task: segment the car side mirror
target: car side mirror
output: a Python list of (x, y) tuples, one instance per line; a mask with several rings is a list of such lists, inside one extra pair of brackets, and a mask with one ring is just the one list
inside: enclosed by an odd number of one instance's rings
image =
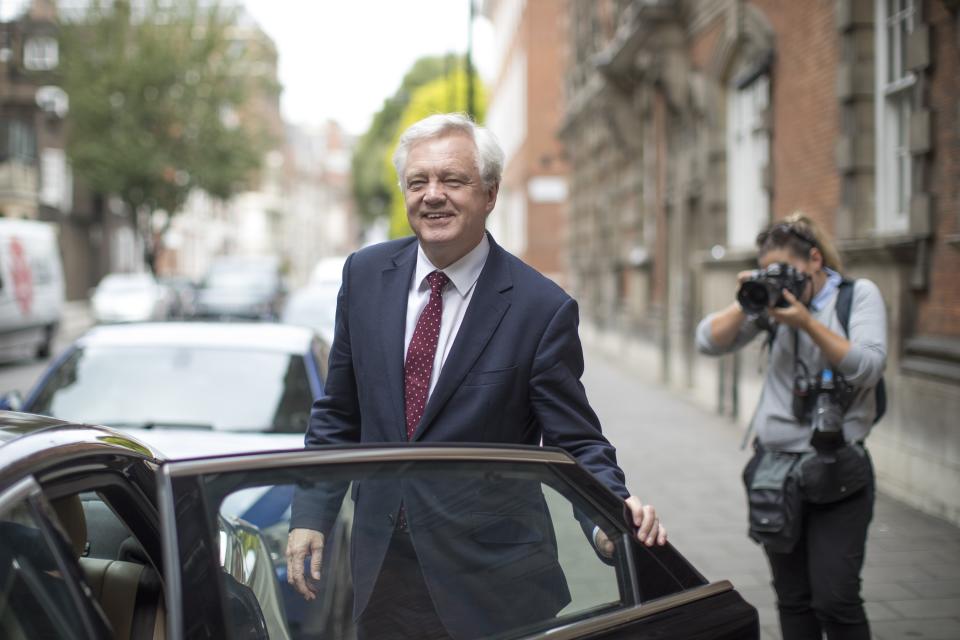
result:
[(21, 393), (17, 389), (0, 396), (0, 410), (20, 411), (23, 406), (23, 399)]

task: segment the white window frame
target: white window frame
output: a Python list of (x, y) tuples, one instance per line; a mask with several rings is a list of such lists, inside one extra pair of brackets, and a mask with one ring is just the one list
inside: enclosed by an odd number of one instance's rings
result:
[(875, 88), (876, 122), (876, 228), (879, 233), (900, 233), (908, 230), (910, 203), (913, 190), (912, 179), (912, 160), (909, 135), (912, 91), (917, 78), (905, 68), (907, 36), (913, 29), (917, 16), (916, 0), (875, 0), (876, 64)]
[(57, 68), (59, 61), (59, 55), (58, 42), (56, 38), (51, 36), (34, 36), (27, 39), (24, 44), (23, 55), (23, 64), (26, 69), (34, 71), (45, 71)]
[(727, 245), (732, 248), (752, 248), (755, 244), (757, 234), (770, 221), (770, 196), (764, 184), (764, 174), (769, 164), (770, 136), (764, 121), (764, 115), (769, 103), (769, 74), (763, 73), (744, 86), (728, 86), (726, 139), (727, 159)]

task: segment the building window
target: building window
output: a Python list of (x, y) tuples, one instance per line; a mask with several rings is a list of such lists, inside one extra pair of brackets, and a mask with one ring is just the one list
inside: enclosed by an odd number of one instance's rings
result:
[(24, 67), (29, 70), (38, 71), (42, 71), (55, 69), (58, 65), (58, 43), (56, 38), (45, 36), (31, 37), (25, 42), (24, 49)]
[(912, 189), (909, 137), (912, 88), (916, 81), (915, 76), (906, 69), (906, 47), (908, 35), (913, 29), (916, 13), (914, 0), (876, 0), (876, 96), (876, 168), (877, 229), (881, 232), (902, 232), (908, 229), (910, 200)]
[(37, 159), (36, 138), (33, 128), (27, 123), (21, 120), (12, 118), (4, 122), (0, 121), (0, 162), (7, 161), (13, 161), (25, 164), (31, 164)]
[(727, 200), (728, 208), (727, 245), (736, 248), (750, 248), (754, 246), (757, 234), (769, 222), (769, 196), (764, 179), (769, 161), (769, 133), (765, 124), (765, 113), (769, 103), (769, 77), (763, 73), (746, 84), (735, 84), (729, 88), (727, 106)]

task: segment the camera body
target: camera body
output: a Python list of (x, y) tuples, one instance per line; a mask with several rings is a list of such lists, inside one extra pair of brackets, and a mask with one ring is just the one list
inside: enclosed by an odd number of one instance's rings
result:
[(764, 313), (769, 306), (785, 307), (790, 306), (783, 294), (784, 289), (790, 291), (795, 297), (800, 298), (809, 279), (806, 274), (796, 269), (788, 263), (782, 262), (770, 264), (766, 269), (757, 270), (750, 279), (742, 283), (737, 294), (737, 299), (744, 311), (752, 315), (759, 315)]
[(808, 423), (812, 426), (811, 443), (815, 449), (822, 452), (835, 450), (845, 445), (842, 428), (843, 417), (852, 400), (854, 390), (840, 377), (835, 377), (831, 369), (824, 369), (818, 375), (808, 376), (798, 375), (794, 383), (793, 413), (800, 423)]

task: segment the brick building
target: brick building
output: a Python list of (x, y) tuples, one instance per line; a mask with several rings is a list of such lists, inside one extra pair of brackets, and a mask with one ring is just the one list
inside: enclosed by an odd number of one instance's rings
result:
[(492, 22), (496, 35), (493, 91), (486, 122), (504, 148), (506, 159), (496, 212), (488, 219), (488, 226), (499, 243), (549, 277), (564, 285), (566, 236), (565, 215), (568, 170), (561, 145), (555, 134), (563, 114), (563, 64), (561, 43), (564, 35), (564, 3), (553, 0), (489, 0), (483, 4), (483, 12)]
[(130, 265), (137, 256), (134, 234), (121, 210), (104, 199), (93, 195), (81, 185), (75, 185), (65, 150), (70, 99), (60, 86), (59, 15), (53, 0), (23, 0), (8, 17), (8, 22), (0, 22), (0, 216), (35, 219), (57, 223), (64, 270), (66, 295), (70, 299), (85, 298), (104, 272)]
[(758, 345), (719, 360), (700, 357), (694, 350), (692, 333), (701, 316), (732, 301), (737, 271), (755, 266), (753, 240), (761, 227), (800, 209), (834, 232), (850, 276), (874, 279), (884, 293), (889, 316), (888, 413), (870, 439), (882, 489), (932, 513), (960, 522), (960, 434), (952, 424), (960, 406), (960, 256), (960, 6), (956, 0), (812, 0), (796, 4), (771, 0), (570, 0), (567, 4), (569, 61), (566, 77), (566, 109), (560, 132), (570, 160), (570, 282), (581, 305), (587, 330), (606, 345), (643, 363), (653, 375), (746, 425), (759, 392), (762, 360)]

